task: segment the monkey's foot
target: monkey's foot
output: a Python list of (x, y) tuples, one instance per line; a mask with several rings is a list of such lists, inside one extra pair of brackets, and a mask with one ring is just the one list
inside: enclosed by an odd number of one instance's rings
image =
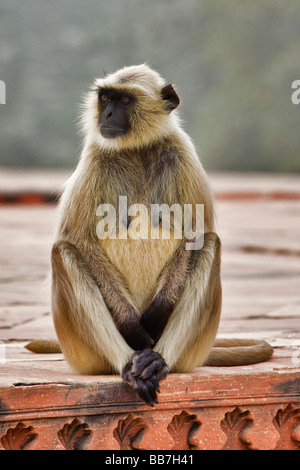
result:
[(151, 406), (154, 406), (155, 403), (158, 403), (157, 392), (160, 392), (159, 382), (167, 376), (169, 370), (163, 358), (156, 352), (149, 348), (139, 351), (137, 351), (133, 354), (132, 361), (126, 364), (122, 372), (122, 376), (123, 380), (131, 385), (137, 392), (141, 399)]

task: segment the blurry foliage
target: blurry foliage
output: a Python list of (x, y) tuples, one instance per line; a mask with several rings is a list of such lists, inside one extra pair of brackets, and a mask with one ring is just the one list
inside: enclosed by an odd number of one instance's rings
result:
[(0, 105), (0, 165), (55, 167), (73, 167), (78, 159), (79, 143), (75, 124), (82, 93), (86, 91), (91, 81), (105, 70), (109, 72), (126, 65), (147, 62), (178, 87), (182, 100), (181, 113), (184, 125), (196, 144), (206, 168), (224, 170), (300, 171), (300, 134), (299, 129), (300, 107), (291, 103), (291, 83), (300, 77), (300, 3), (294, 0), (247, 0), (243, 2), (236, 0), (203, 1), (199, 0), (109, 0), (29, 0), (22, 2), (15, 0), (0, 0), (0, 79), (7, 83), (7, 105)]

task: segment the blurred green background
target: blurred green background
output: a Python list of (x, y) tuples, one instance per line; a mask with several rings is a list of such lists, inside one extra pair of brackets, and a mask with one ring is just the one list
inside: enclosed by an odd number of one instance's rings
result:
[(291, 104), (292, 82), (300, 78), (300, 3), (296, 0), (244, 0), (217, 0), (213, 1), (187, 0), (28, 0), (0, 0), (0, 79), (5, 81), (7, 90), (6, 105), (0, 105), (0, 165), (28, 167), (72, 167), (77, 163), (80, 142), (75, 125), (82, 94), (87, 90), (92, 80), (104, 71), (111, 72), (123, 66), (145, 62), (156, 69), (168, 80), (175, 84), (182, 98), (181, 113), (185, 128), (191, 135), (200, 153), (205, 167), (210, 170), (300, 172), (300, 105)]

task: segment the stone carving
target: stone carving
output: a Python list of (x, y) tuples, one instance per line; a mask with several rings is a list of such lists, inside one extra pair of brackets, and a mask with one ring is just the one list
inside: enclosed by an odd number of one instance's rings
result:
[(300, 450), (300, 408), (295, 408), (292, 404), (288, 404), (284, 409), (280, 409), (277, 413), (273, 420), (273, 423), (278, 432), (280, 436), (275, 448), (277, 450)]
[(238, 406), (234, 410), (225, 414), (225, 418), (221, 421), (220, 425), (222, 430), (227, 436), (227, 440), (222, 450), (251, 450), (251, 442), (248, 440), (247, 435), (249, 429), (253, 424), (253, 420), (251, 416), (249, 411), (242, 412)]
[(126, 418), (118, 421), (118, 426), (113, 430), (113, 435), (119, 444), (121, 450), (128, 450), (139, 449), (141, 448), (137, 445), (140, 441), (142, 437), (144, 432), (148, 427), (144, 420), (140, 417), (136, 417), (130, 413)]
[(25, 427), (24, 422), (20, 422), (13, 428), (9, 428), (4, 436), (1, 437), (1, 444), (5, 450), (22, 450), (26, 448), (37, 436), (37, 434), (33, 432), (33, 427), (31, 426)]
[(89, 427), (87, 423), (82, 422), (76, 417), (70, 424), (66, 423), (60, 431), (58, 431), (58, 436), (60, 441), (66, 450), (84, 450), (88, 444), (92, 436), (92, 431)]
[[(192, 414), (185, 410), (174, 416), (167, 426), (167, 416), (159, 421), (160, 425), (156, 427), (154, 424), (150, 427), (143, 417), (130, 413), (124, 418), (119, 420), (112, 433), (108, 436), (108, 442), (104, 445), (114, 449), (116, 445), (114, 438), (118, 443), (120, 450), (134, 450), (163, 448), (164, 442), (163, 434), (167, 431), (173, 440), (172, 450), (201, 450), (201, 442), (209, 441), (209, 435), (204, 435), (204, 429), (199, 431), (202, 425), (196, 414)], [(249, 432), (254, 424), (254, 420), (249, 410), (243, 411), (237, 406), (232, 411), (226, 412), (220, 423), (220, 427), (227, 437), (226, 442), (223, 447), (224, 450), (253, 450), (253, 446), (249, 437)], [(274, 450), (300, 450), (300, 410), (291, 403), (274, 412), (272, 423), (278, 433), (279, 437)], [(95, 432), (89, 428), (88, 424), (75, 417), (70, 423), (65, 423), (55, 436), (49, 437), (48, 442), (53, 442), (57, 437), (66, 450), (85, 450)], [(35, 419), (35, 427), (27, 426), (21, 421), (14, 427), (10, 427), (0, 439), (2, 447), (6, 450), (20, 450), (25, 449), (34, 441), (33, 448), (39, 449), (38, 435), (37, 431), (39, 420)], [(268, 437), (263, 428), (261, 431), (264, 447), (268, 444)], [(40, 435), (44, 447), (45, 441), (44, 434), (47, 428), (43, 426)], [(51, 433), (53, 421), (52, 419), (47, 432)], [(209, 427), (205, 426), (208, 432), (219, 432), (214, 428), (209, 431)], [(274, 446), (271, 433), (270, 447)], [(259, 428), (256, 433), (259, 440)], [(149, 419), (151, 423), (154, 416)], [(209, 426), (209, 421), (204, 423)], [(210, 415), (202, 415), (206, 418)], [(258, 423), (262, 423), (260, 418)]]
[(172, 437), (174, 441), (174, 445), (172, 450), (189, 450), (193, 449), (198, 448), (198, 442), (195, 438), (195, 435), (202, 423), (196, 418), (198, 417), (194, 414), (190, 414), (184, 410), (178, 415), (174, 415), (171, 422), (167, 427), (168, 432)]

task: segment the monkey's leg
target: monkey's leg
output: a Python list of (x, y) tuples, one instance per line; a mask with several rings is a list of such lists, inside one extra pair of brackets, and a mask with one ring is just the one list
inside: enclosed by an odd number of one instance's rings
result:
[[(146, 385), (144, 379), (137, 378), (132, 381), (126, 380), (125, 371), (125, 365), (130, 363), (134, 351), (128, 344), (116, 326), (111, 314), (104, 300), (98, 285), (92, 277), (75, 246), (67, 242), (59, 242), (53, 246), (52, 255), (53, 282), (52, 289), (52, 307), (55, 327), (62, 351), (72, 367), (81, 374), (94, 374), (121, 373), (124, 380), (130, 383), (137, 391), (140, 397), (147, 403), (151, 405), (158, 400), (156, 393), (159, 389), (157, 380), (153, 377), (146, 379)], [(141, 341), (139, 331), (136, 329), (137, 340)], [(133, 324), (133, 327), (139, 326), (143, 329), (142, 325)], [(124, 299), (119, 297), (121, 302)]]
[(126, 281), (116, 266), (113, 265), (105, 253), (98, 244), (86, 250), (84, 246), (79, 249), (73, 244), (67, 241), (60, 241), (55, 244), (53, 248), (53, 254), (57, 250), (62, 250), (66, 253), (71, 252), (73, 257), (77, 261), (77, 265), (84, 271), (86, 271), (95, 282), (100, 290), (103, 299), (119, 331), (125, 340), (132, 349), (137, 350), (151, 347), (153, 341), (143, 326), (140, 321), (140, 315), (136, 308), (126, 285)]
[(125, 365), (131, 358), (134, 351), (126, 342), (118, 330), (96, 283), (78, 257), (78, 253), (73, 245), (62, 242), (56, 244), (52, 251), (52, 268), (53, 272), (52, 295), (52, 306), (54, 322), (58, 338), (64, 354), (71, 366), (78, 372), (83, 374), (120, 373)]
[(183, 291), (169, 320), (159, 340), (154, 348), (164, 359), (170, 370), (184, 372), (190, 371), (206, 361), (216, 336), (220, 318), (222, 297), (220, 274), (220, 261), (221, 243), (216, 233), (206, 233), (203, 248), (191, 252), (190, 271), (187, 277)]

